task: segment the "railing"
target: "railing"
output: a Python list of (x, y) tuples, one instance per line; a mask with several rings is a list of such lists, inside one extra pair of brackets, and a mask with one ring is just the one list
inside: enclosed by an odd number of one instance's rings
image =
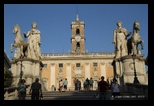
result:
[[(4, 88), (4, 100), (17, 100), (18, 98), (18, 91), (19, 87), (10, 87), (8, 88)], [(26, 93), (28, 93), (30, 89), (30, 85), (26, 85)]]

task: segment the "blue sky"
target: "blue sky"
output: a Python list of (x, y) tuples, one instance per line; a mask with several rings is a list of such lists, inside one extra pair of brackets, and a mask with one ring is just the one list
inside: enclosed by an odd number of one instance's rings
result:
[[(140, 30), (139, 32), (141, 37), (144, 41), (144, 50), (141, 50), (141, 53), (146, 57), (148, 53), (148, 4), (4, 4), (4, 50), (9, 58), (10, 60), (14, 55), (10, 50), (11, 45), (14, 41), (15, 35), (12, 33), (14, 25), (17, 24), (19, 25), (22, 33), (25, 32), (27, 33), (31, 28), (32, 22), (37, 22), (38, 26), (37, 29), (41, 30), (41, 53), (50, 53), (54, 50), (55, 53), (66, 53), (72, 49), (70, 39), (72, 34), (70, 24), (71, 26), (71, 22), (76, 20), (76, 15), (78, 12), (79, 20), (84, 21), (85, 25), (85, 30), (84, 34), (86, 38), (85, 46), (85, 50), (88, 50), (88, 52), (114, 52), (114, 45), (112, 44), (113, 36), (113, 30), (117, 27), (116, 24), (117, 21), (122, 21), (123, 27), (127, 29), (128, 32), (132, 32), (133, 28), (133, 24), (135, 20), (140, 21)], [(141, 48), (140, 44), (138, 48)], [(27, 41), (27, 39), (24, 40)]]

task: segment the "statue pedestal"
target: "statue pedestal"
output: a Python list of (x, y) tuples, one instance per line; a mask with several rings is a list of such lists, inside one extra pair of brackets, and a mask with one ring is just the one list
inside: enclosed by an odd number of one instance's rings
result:
[(140, 84), (145, 84), (146, 82), (146, 72), (144, 59), (141, 57), (143, 56), (137, 55), (134, 57), (131, 56), (133, 55), (126, 55), (128, 56), (124, 56), (120, 58), (116, 59), (113, 61), (114, 73), (115, 77), (118, 78), (118, 83), (120, 83), (120, 84), (123, 89), (123, 91), (127, 91), (127, 89), (125, 85), (127, 84), (125, 83), (134, 83), (135, 73), (136, 75), (136, 76)]
[(21, 78), (26, 80), (26, 84), (30, 84), (35, 81), (35, 78), (39, 78), (40, 80), (41, 76), (41, 72), (43, 65), (41, 61), (27, 58), (22, 58), (24, 59), (16, 59), (11, 62), (11, 66), (13, 75), (13, 85), (16, 85), (14, 86), (18, 85), (18, 83), (20, 79)]

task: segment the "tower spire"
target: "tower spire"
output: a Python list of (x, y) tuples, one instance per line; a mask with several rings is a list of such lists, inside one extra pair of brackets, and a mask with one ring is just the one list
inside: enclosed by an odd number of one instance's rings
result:
[(78, 12), (78, 4), (76, 7), (76, 20), (79, 21)]

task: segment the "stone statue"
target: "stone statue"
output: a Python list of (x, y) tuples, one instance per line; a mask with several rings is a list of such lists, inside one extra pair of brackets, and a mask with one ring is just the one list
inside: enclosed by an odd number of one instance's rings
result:
[(28, 45), (29, 43), (28, 52), (29, 50), (28, 54), (28, 58), (30, 58), (38, 60), (41, 58), (40, 51), (40, 44), (41, 46), (40, 37), (40, 31), (35, 28), (37, 28), (37, 24), (38, 23), (34, 22), (32, 24), (32, 29), (30, 31), (29, 30), (27, 34), (25, 33), (24, 32), (25, 39), (27, 36), (28, 40)]
[(114, 31), (114, 35), (113, 42), (111, 43), (115, 44), (115, 55), (116, 53), (115, 58), (119, 58), (123, 56), (126, 56), (128, 54), (127, 49), (127, 37), (132, 33), (130, 32), (129, 34), (125, 28), (122, 28), (122, 22), (118, 21), (120, 22), (117, 22), (117, 27)]
[(14, 27), (13, 32), (16, 36), (14, 40), (14, 44), (11, 44), (11, 52), (15, 51), (14, 50), (14, 46), (16, 49), (14, 58), (16, 59), (20, 58), (24, 58), (27, 57), (27, 53), (28, 53), (27, 49), (28, 47), (28, 43), (24, 41), (22, 37), (21, 32), (19, 25), (15, 24), (17, 25), (14, 25)]
[(128, 50), (128, 54), (136, 54), (134, 55), (139, 54), (140, 54), (140, 50), (138, 49), (138, 45), (141, 44), (141, 48), (143, 51), (144, 47), (143, 42), (145, 41), (141, 40), (140, 36), (138, 31), (140, 30), (140, 23), (137, 21), (135, 21), (133, 25), (133, 34), (131, 38), (127, 40), (129, 41), (127, 42)]

